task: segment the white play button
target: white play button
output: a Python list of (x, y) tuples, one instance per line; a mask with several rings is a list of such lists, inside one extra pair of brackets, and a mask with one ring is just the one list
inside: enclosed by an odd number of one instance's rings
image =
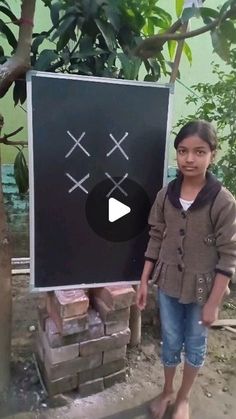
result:
[(121, 218), (127, 214), (131, 212), (131, 208), (114, 198), (110, 198), (109, 200), (108, 213), (108, 217), (110, 222), (113, 222)]

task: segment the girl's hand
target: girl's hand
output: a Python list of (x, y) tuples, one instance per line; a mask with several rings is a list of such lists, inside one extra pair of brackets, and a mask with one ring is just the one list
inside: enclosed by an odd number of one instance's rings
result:
[(136, 303), (139, 309), (142, 310), (145, 308), (147, 300), (147, 291), (148, 287), (147, 282), (141, 282), (137, 292), (136, 299)]
[(204, 326), (210, 327), (212, 323), (218, 319), (219, 309), (219, 307), (208, 302), (207, 301), (203, 308), (202, 315), (202, 322)]

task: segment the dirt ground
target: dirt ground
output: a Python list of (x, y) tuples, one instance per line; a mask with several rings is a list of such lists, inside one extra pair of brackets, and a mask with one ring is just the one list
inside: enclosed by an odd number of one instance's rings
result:
[[(159, 358), (160, 348), (160, 339), (157, 326), (145, 325), (142, 330), (142, 342), (139, 348), (129, 350), (127, 358), (127, 379), (125, 383), (117, 384), (111, 388), (92, 396), (82, 398), (75, 392), (48, 399), (40, 382), (34, 361), (34, 343), (37, 326), (37, 316), (36, 307), (40, 294), (29, 294), (28, 285), (28, 278), (24, 276), (14, 276), (13, 287), (13, 326), (12, 349), (12, 388), (7, 406), (1, 408), (0, 418), (15, 419), (127, 419), (135, 418), (140, 419), (149, 418), (148, 407), (151, 400), (160, 392), (163, 383), (162, 370)], [(195, 385), (191, 399), (191, 419), (234, 419), (236, 415), (236, 334), (222, 329), (215, 328), (210, 331), (208, 357)], [(236, 292), (234, 290), (223, 306), (219, 317), (223, 318), (236, 318)], [(176, 387), (180, 381), (180, 370), (176, 379)], [(169, 412), (165, 419), (171, 418)]]

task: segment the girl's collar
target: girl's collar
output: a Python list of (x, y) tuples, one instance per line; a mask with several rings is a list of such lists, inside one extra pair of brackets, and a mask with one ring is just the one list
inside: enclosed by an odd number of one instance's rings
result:
[[(222, 186), (215, 176), (209, 172), (206, 172), (206, 183), (202, 189), (201, 189), (193, 203), (188, 210), (194, 210), (200, 208), (213, 201), (216, 196), (220, 190)], [(167, 195), (171, 203), (175, 208), (182, 209), (182, 206), (179, 200), (180, 196), (182, 182), (183, 178), (183, 174), (179, 174), (175, 179), (168, 184)]]

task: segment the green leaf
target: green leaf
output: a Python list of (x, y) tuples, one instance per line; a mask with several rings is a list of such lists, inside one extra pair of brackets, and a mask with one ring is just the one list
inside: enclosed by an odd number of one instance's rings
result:
[(158, 64), (162, 70), (162, 71), (165, 76), (167, 75), (166, 62), (166, 61), (162, 53), (158, 53), (157, 57), (155, 58), (158, 60)]
[(157, 81), (160, 77), (160, 66), (157, 60), (158, 59), (150, 58), (149, 61), (151, 68), (152, 75), (155, 76), (155, 81)]
[(221, 29), (217, 29), (211, 32), (212, 43), (214, 50), (224, 61), (229, 62), (230, 58), (230, 53), (229, 46), (227, 40), (224, 35), (220, 30)]
[(148, 74), (144, 77), (144, 81), (151, 82), (155, 82), (159, 79), (158, 78), (156, 75), (152, 74)]
[(25, 102), (26, 98), (26, 84), (25, 80), (21, 79), (19, 79), (15, 81), (13, 89), (13, 95), (14, 105), (16, 106), (19, 102), (22, 104)]
[(14, 163), (14, 175), (17, 186), (20, 194), (24, 194), (28, 192), (29, 186), (29, 178), (28, 169), (25, 157), (22, 150), (20, 150), (17, 154)]
[(210, 18), (217, 19), (219, 16), (219, 12), (217, 10), (210, 8), (204, 7), (202, 7), (198, 10), (200, 10), (200, 15), (201, 13), (202, 18)]
[(131, 63), (129, 59), (126, 54), (122, 53), (118, 53), (117, 56), (121, 63), (121, 65), (123, 72), (124, 76), (126, 79), (130, 79), (131, 67)]
[(89, 18), (94, 18), (97, 14), (98, 10), (98, 6), (99, 7), (96, 1), (92, 0), (83, 0), (83, 10), (86, 20), (91, 19)]
[(9, 8), (10, 7), (0, 6), (0, 11), (10, 18), (13, 22), (17, 22), (18, 19), (17, 18), (14, 14)]
[(227, 10), (228, 9), (233, 5), (235, 4), (235, 0), (229, 0), (227, 1), (223, 4), (223, 5), (220, 10), (219, 15), (222, 16)]
[(17, 46), (17, 41), (13, 33), (4, 22), (0, 19), (0, 32), (4, 34), (7, 39), (8, 42), (13, 49), (15, 49)]
[(165, 21), (169, 27), (171, 25), (172, 19), (171, 15), (163, 9), (159, 7), (155, 7), (157, 6), (153, 7), (153, 14), (155, 13), (157, 16), (158, 17)]
[(220, 29), (221, 31), (224, 35), (230, 42), (235, 44), (236, 42), (236, 29), (232, 21), (226, 20), (228, 21), (225, 21), (221, 24)]
[(34, 40), (32, 43), (31, 50), (33, 54), (37, 54), (38, 53), (38, 49), (39, 47), (45, 39), (46, 37), (46, 35), (38, 35)]
[(173, 59), (175, 55), (177, 45), (177, 41), (173, 40), (169, 40), (168, 43), (168, 47), (170, 59), (173, 60)]
[(110, 51), (114, 51), (116, 47), (116, 40), (113, 27), (109, 23), (105, 22), (100, 19), (95, 19), (96, 24), (98, 28), (102, 34), (107, 46)]
[(52, 41), (53, 41), (58, 38), (62, 35), (67, 31), (71, 24), (71, 23), (75, 21), (76, 17), (72, 15), (64, 15), (60, 25), (57, 29), (53, 34), (51, 40)]
[(184, 0), (176, 0), (175, 3), (176, 10), (176, 14), (178, 18), (181, 16), (183, 9), (184, 4)]
[(153, 19), (148, 19), (148, 35), (154, 35), (155, 30), (154, 28), (154, 24), (152, 20)]
[(169, 26), (166, 21), (157, 17), (153, 16), (152, 16), (148, 19), (151, 21), (152, 21), (155, 27), (155, 28), (168, 29), (169, 27)]
[(60, 36), (57, 45), (57, 51), (61, 51), (68, 43), (70, 39), (74, 40), (75, 41), (76, 40), (75, 31), (74, 33), (76, 26), (76, 19), (74, 15), (67, 17), (63, 22), (62, 24), (58, 29), (60, 33)]
[(0, 0), (1, 3), (5, 4), (8, 8), (9, 10), (10, 8), (10, 7), (7, 1), (5, 0)]
[(80, 51), (79, 51), (80, 53), (85, 52), (85, 54), (88, 49), (89, 51), (93, 49), (93, 41), (91, 37), (89, 35), (85, 34), (80, 40)]
[(46, 71), (50, 68), (51, 64), (58, 59), (58, 56), (54, 51), (47, 49), (41, 52), (37, 61), (34, 68), (36, 69), (34, 70)]
[(155, 30), (154, 27), (154, 23), (152, 19), (150, 18), (148, 18), (146, 23), (143, 28), (143, 31), (146, 36), (150, 36), (154, 35)]
[(192, 62), (192, 53), (191, 49), (187, 43), (186, 42), (185, 40), (183, 47), (183, 51), (187, 58), (191, 66)]
[(120, 31), (119, 30), (121, 26), (121, 14), (119, 9), (117, 8), (119, 7), (115, 7), (112, 5), (108, 4), (104, 6), (104, 10), (108, 19), (108, 20), (116, 31)]
[(182, 14), (181, 19), (183, 23), (187, 22), (193, 17), (199, 17), (200, 15), (200, 13), (199, 8), (197, 8), (193, 6), (194, 7), (189, 8), (189, 7), (184, 9)]
[(58, 27), (59, 23), (60, 12), (61, 8), (61, 4), (58, 2), (54, 3), (53, 2), (50, 8), (50, 15), (52, 22), (55, 27)]

